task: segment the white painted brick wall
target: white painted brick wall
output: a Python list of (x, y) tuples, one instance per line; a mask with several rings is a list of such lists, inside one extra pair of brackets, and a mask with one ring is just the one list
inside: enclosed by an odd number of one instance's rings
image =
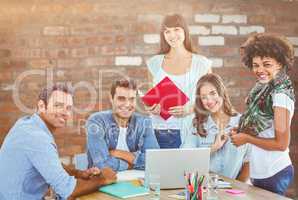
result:
[(63, 70), (57, 70), (56, 73), (57, 77), (61, 78), (65, 78), (65, 71)]
[(84, 60), (83, 63), (85, 66), (95, 66), (100, 65), (100, 64), (102, 61), (102, 59), (100, 58), (88, 58)]
[(265, 28), (262, 26), (241, 26), (239, 29), (239, 33), (242, 35), (249, 34), (255, 32), (259, 33), (264, 32), (265, 32)]
[(208, 28), (205, 26), (189, 26), (189, 28), (190, 34), (195, 35), (209, 35), (210, 33), (210, 28)]
[(237, 32), (237, 27), (235, 26), (229, 26), (217, 25), (213, 25), (212, 28), (212, 34), (220, 34), (233, 35), (237, 35), (238, 31)]
[(158, 34), (144, 34), (144, 42), (148, 44), (156, 44), (160, 42), (160, 35)]
[(220, 15), (210, 14), (199, 14), (195, 15), (195, 22), (202, 23), (218, 23), (220, 20)]
[(246, 24), (247, 22), (247, 16), (245, 15), (223, 15), (222, 18), (222, 23), (242, 23)]
[(291, 43), (293, 45), (298, 46), (298, 37), (287, 37), (287, 38)]
[(160, 24), (162, 21), (163, 17), (162, 15), (154, 14), (146, 14), (142, 15), (138, 15), (137, 20), (139, 22), (154, 22)]
[(119, 66), (124, 65), (136, 66), (140, 66), (142, 63), (142, 58), (138, 56), (132, 57), (134, 56), (117, 56), (115, 59), (115, 65)]
[(198, 38), (198, 41), (199, 45), (204, 46), (223, 46), (224, 44), (224, 37), (220, 36), (202, 36)]
[(209, 58), (212, 62), (212, 67), (216, 68), (223, 67), (223, 59), (221, 58)]
[(44, 35), (50, 36), (54, 36), (65, 35), (69, 34), (69, 30), (65, 27), (61, 26), (47, 26), (49, 27), (44, 27), (43, 32)]
[(15, 89), (15, 85), (13, 84), (0, 84), (0, 89), (4, 91), (11, 91)]

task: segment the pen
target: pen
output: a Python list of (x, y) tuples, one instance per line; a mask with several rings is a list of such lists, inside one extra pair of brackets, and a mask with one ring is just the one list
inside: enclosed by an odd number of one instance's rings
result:
[(205, 177), (203, 174), (200, 179), (201, 179), (200, 182), (200, 187), (202, 185)]

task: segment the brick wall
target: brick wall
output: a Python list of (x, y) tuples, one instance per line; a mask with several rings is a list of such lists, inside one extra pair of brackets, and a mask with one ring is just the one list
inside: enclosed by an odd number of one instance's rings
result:
[[(11, 126), (21, 115), (34, 112), (36, 97), (42, 85), (54, 81), (70, 81), (75, 85), (76, 105), (75, 113), (67, 129), (59, 130), (55, 135), (61, 155), (66, 162), (71, 162), (73, 154), (84, 151), (85, 145), (84, 121), (89, 114), (95, 111), (109, 108), (107, 96), (111, 81), (114, 77), (127, 75), (137, 79), (143, 90), (147, 89), (145, 60), (158, 51), (159, 33), (160, 22), (166, 13), (180, 13), (185, 16), (190, 27), (192, 39), (199, 52), (213, 60), (214, 71), (222, 75), (231, 94), (233, 103), (239, 111), (243, 111), (244, 107), (243, 100), (254, 82), (252, 74), (240, 65), (238, 48), (251, 32), (275, 32), (285, 34), (295, 46), (298, 57), (298, 17), (296, 13), (298, 9), (298, 0), (227, 0), (223, 1), (205, 0), (173, 0), (169, 1), (163, 0), (79, 0), (73, 1), (61, 0), (57, 1), (49, 0), (40, 1), (30, 0), (22, 1), (12, 0), (8, 1), (0, 0), (0, 7), (0, 144)], [(298, 130), (298, 114), (297, 111), (292, 122), (291, 154), (297, 172), (298, 168), (298, 138), (295, 134)], [(298, 69), (293, 69), (291, 76), (297, 92), (298, 76)], [(297, 193), (298, 176), (295, 176), (295, 183), (289, 193), (295, 197)]]

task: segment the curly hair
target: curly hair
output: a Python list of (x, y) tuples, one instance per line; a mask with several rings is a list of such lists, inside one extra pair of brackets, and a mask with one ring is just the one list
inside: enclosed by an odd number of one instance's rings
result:
[(260, 58), (269, 57), (275, 59), (279, 63), (286, 69), (286, 71), (290, 70), (293, 66), (294, 62), (294, 48), (287, 39), (283, 36), (270, 33), (258, 33), (249, 37), (244, 44), (242, 44), (240, 48), (241, 60), (244, 65), (250, 69), (252, 69), (252, 63), (254, 57), (262, 57)]
[(238, 115), (236, 111), (233, 107), (230, 100), (228, 93), (222, 79), (219, 75), (213, 73), (209, 73), (201, 77), (199, 81), (197, 82), (196, 91), (195, 109), (194, 107), (195, 114), (195, 118), (193, 120), (193, 124), (194, 126), (197, 130), (197, 134), (203, 137), (207, 136), (206, 135), (206, 131), (203, 126), (203, 125), (207, 120), (207, 118), (210, 113), (206, 110), (202, 104), (200, 96), (200, 91), (203, 86), (207, 83), (208, 83), (214, 86), (219, 96), (223, 98), (223, 112), (229, 116), (233, 116)]

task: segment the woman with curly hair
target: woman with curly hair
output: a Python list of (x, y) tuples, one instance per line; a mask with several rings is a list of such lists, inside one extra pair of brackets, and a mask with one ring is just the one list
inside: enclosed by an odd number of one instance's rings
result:
[(260, 33), (250, 37), (241, 47), (242, 61), (255, 75), (257, 79), (256, 85), (252, 89), (249, 94), (247, 100), (247, 108), (240, 120), (238, 130), (233, 130), (231, 138), (233, 143), (238, 146), (248, 143), (251, 143), (250, 173), (252, 185), (283, 195), (284, 195), (293, 178), (294, 171), (291, 160), (289, 156), (290, 130), (290, 126), (294, 111), (295, 98), (292, 83), (287, 74), (288, 70), (293, 66), (294, 56), (294, 51), (292, 46), (284, 37), (266, 33)]

